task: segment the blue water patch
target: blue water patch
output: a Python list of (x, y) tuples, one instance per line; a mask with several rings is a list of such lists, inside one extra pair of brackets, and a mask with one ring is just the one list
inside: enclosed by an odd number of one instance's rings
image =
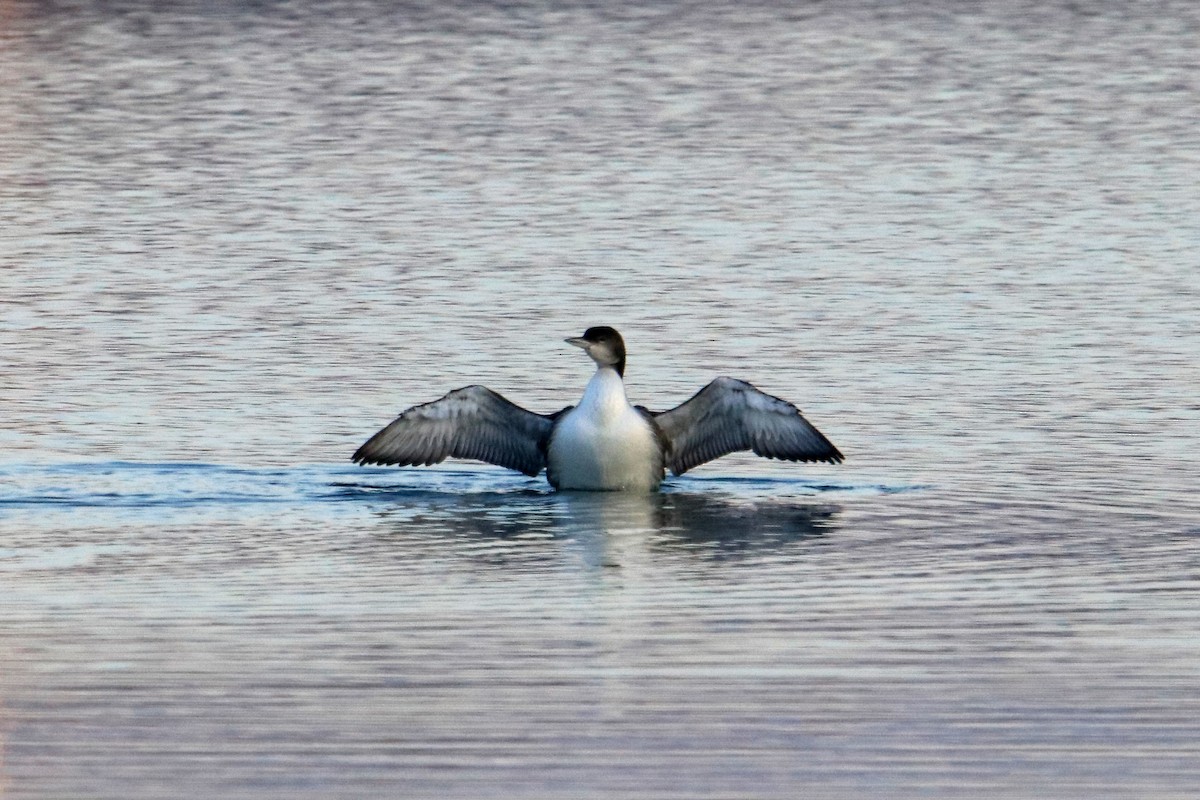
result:
[(187, 462), (165, 463), (116, 461), (41, 465), (7, 465), (0, 467), (0, 507), (131, 508), (186, 507), (256, 503), (270, 503), (311, 497), (312, 478), (295, 469), (249, 468)]
[(819, 479), (733, 476), (703, 477), (688, 475), (668, 479), (663, 485), (663, 491), (704, 491), (713, 490), (753, 494), (767, 493), (780, 494), (806, 494), (817, 495), (836, 492), (863, 494), (894, 494), (923, 491), (933, 488), (930, 484), (889, 483), (871, 481), (863, 482), (831, 482)]
[[(190, 509), (209, 507), (287, 504), (291, 505), (404, 501), (441, 496), (489, 496), (496, 500), (554, 495), (544, 480), (488, 468), (381, 469), (315, 464), (285, 467), (254, 467), (188, 462), (146, 462), (112, 461), (45, 464), (0, 464), (0, 514), (16, 509)], [(663, 485), (664, 495), (704, 494), (747, 499), (771, 497), (809, 497), (833, 495), (876, 495), (918, 491), (927, 487), (915, 484), (859, 483), (765, 477), (681, 477), (670, 477)]]

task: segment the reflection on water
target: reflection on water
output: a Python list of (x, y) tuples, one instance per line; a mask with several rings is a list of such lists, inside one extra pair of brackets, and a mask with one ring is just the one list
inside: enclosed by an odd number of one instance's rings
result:
[(678, 546), (703, 552), (714, 551), (720, 557), (739, 553), (777, 549), (795, 543), (828, 535), (836, 531), (838, 506), (816, 506), (773, 501), (743, 503), (726, 501), (707, 495), (674, 494), (667, 497), (659, 521), (659, 528), (664, 534), (660, 540), (664, 546)]
[(620, 559), (609, 551), (615, 543), (633, 541), (650, 550), (673, 550), (718, 559), (730, 559), (746, 553), (768, 552), (824, 535), (836, 528), (837, 507), (804, 501), (720, 496), (719, 482), (705, 487), (717, 494), (701, 494), (684, 491), (650, 494), (564, 492), (552, 494), (530, 491), (522, 493), (450, 495), (406, 492), (390, 493), (387, 508), (378, 512), (390, 525), (399, 546), (409, 546), (409, 537), (433, 537), (435, 549), (459, 537), (499, 540), (559, 539), (574, 543), (582, 562), (589, 567), (621, 567)]

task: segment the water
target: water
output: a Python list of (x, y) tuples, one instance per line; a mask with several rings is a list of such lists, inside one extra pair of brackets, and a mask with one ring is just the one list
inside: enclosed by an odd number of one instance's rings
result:
[[(1200, 792), (1200, 498), (1198, 131), (1195, 56), (1200, 14), (1193, 4), (864, 3), (481, 5), (475, 4), (0, 3), (0, 786), (4, 798), (329, 797), (1191, 797)], [(606, 323), (626, 334), (632, 399), (658, 409), (677, 404), (718, 373), (736, 375), (797, 403), (849, 458), (837, 467), (730, 457), (668, 482), (658, 497), (553, 494), (542, 480), (461, 462), (427, 470), (364, 470), (347, 463), (355, 447), (403, 407), (477, 381), (543, 413), (576, 400), (590, 364), (560, 339)]]

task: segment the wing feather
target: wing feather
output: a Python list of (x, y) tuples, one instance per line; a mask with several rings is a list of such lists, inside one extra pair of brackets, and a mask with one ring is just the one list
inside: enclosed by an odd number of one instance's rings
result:
[(655, 414), (655, 420), (669, 444), (668, 465), (674, 474), (679, 475), (703, 463), (733, 452), (749, 450), (763, 457), (797, 461), (821, 461), (839, 464), (844, 456), (829, 440), (807, 421), (793, 404), (760, 391), (747, 382), (721, 376), (711, 382), (690, 399), (673, 409)]
[(545, 416), (523, 409), (486, 387), (475, 385), (455, 390), (438, 400), (410, 408), (373, 436), (354, 453), (353, 460), (359, 464), (432, 465), (451, 457), (480, 460), (535, 476), (545, 467), (544, 449), (552, 424), (553, 416)]

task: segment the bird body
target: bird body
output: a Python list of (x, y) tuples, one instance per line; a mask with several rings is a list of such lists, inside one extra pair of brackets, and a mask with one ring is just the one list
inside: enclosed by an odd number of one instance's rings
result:
[(685, 403), (660, 413), (631, 405), (624, 388), (625, 346), (620, 334), (608, 326), (589, 328), (583, 336), (566, 340), (584, 349), (598, 366), (579, 403), (550, 415), (540, 415), (519, 407), (484, 386), (467, 386), (436, 401), (411, 408), (360, 446), (352, 460), (364, 464), (429, 465), (453, 457), (481, 460), (536, 476), (545, 467), (548, 481), (557, 489), (655, 491), (668, 467), (677, 476), (700, 464), (732, 452), (750, 450), (761, 456), (797, 461), (842, 462), (843, 454), (788, 402), (761, 392), (747, 382), (725, 377), (716, 378)]
[(629, 403), (621, 377), (612, 367), (600, 367), (589, 382), (578, 405), (564, 413), (553, 427), (547, 445), (546, 459), (548, 481), (558, 489), (614, 489), (650, 491), (657, 489), (664, 476), (664, 453), (651, 421)]

